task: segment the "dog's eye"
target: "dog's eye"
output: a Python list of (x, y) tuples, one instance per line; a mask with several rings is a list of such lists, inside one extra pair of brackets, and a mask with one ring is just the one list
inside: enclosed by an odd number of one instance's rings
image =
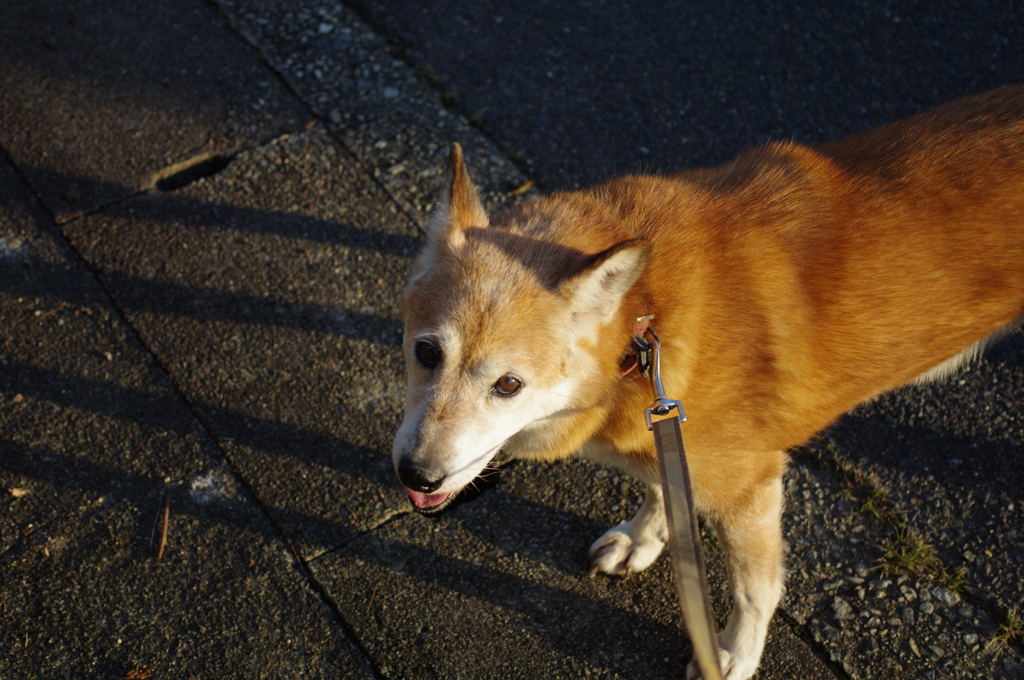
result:
[(501, 396), (511, 396), (520, 390), (522, 386), (522, 382), (517, 378), (511, 375), (507, 374), (498, 379), (493, 388), (496, 393)]
[(435, 367), (440, 363), (442, 354), (440, 349), (430, 341), (425, 340), (421, 340), (416, 343), (414, 351), (415, 356), (418, 362), (426, 368), (431, 369)]

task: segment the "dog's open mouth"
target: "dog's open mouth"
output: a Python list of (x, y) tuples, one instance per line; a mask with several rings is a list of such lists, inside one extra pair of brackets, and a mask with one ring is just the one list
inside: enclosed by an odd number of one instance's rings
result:
[(415, 491), (406, 487), (405, 489), (412, 503), (417, 511), (423, 514), (433, 514), (439, 512), (448, 506), (454, 499), (457, 494), (453, 493), (427, 494)]
[(473, 501), (483, 493), (496, 486), (500, 481), (502, 468), (509, 464), (501, 466), (489, 467), (462, 489), (447, 493), (430, 494), (419, 492), (403, 486), (408, 495), (415, 510), (424, 515), (431, 515), (439, 513), (455, 505)]

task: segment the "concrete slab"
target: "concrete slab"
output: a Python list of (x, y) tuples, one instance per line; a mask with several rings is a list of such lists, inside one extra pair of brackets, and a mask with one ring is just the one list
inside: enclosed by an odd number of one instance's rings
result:
[[(68, 246), (6, 159), (0, 159), (0, 323), (5, 330), (0, 339), (0, 554), (0, 677), (124, 677), (133, 670), (186, 677), (374, 677), (369, 663), (297, 567), (268, 517), (228, 466), (202, 426), (111, 303), (100, 285)], [(169, 508), (166, 547), (159, 556), (163, 503)]]
[(266, 504), (302, 554), (309, 558), (377, 525), (407, 501), (396, 489), (385, 451), (400, 414), (403, 392), (398, 296), (418, 230), (321, 126), (239, 154), (225, 171), (172, 194), (149, 192), (65, 225), (65, 233), (102, 278), (120, 308), (170, 374), (257, 496)]

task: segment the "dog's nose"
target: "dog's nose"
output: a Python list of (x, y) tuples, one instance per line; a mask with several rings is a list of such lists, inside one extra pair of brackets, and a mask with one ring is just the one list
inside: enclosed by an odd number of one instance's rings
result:
[(435, 479), (431, 479), (427, 471), (408, 460), (402, 460), (399, 464), (397, 473), (400, 480), (404, 485), (412, 490), (428, 494), (433, 492), (439, 488), (444, 479), (443, 475)]

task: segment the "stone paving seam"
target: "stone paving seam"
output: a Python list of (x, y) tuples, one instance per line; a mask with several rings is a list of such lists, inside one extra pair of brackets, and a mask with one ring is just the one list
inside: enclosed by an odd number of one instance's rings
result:
[[(74, 270), (84, 282), (92, 280), (99, 284), (95, 288), (97, 295), (96, 299), (108, 310), (113, 327), (119, 327), (128, 346), (132, 346), (132, 351), (139, 354), (147, 364), (151, 364), (146, 370), (151, 371), (151, 375), (161, 378), (166, 382), (162, 385), (170, 402), (174, 404), (174, 408), (192, 416), (191, 432), (195, 433), (200, 440), (205, 439), (205, 444), (209, 447), (210, 457), (213, 461), (219, 460), (215, 469), (222, 467), (227, 470), (230, 465), (230, 460), (223, 455), (223, 451), (209, 435), (208, 431), (201, 419), (195, 418), (195, 414), (187, 400), (174, 402), (175, 398), (181, 399), (180, 390), (173, 379), (168, 380), (164, 368), (159, 361), (155, 359), (154, 353), (140, 339), (138, 331), (130, 323), (126, 321), (124, 313), (112, 299), (113, 297), (104, 285), (102, 280), (96, 281), (99, 277), (94, 269), (86, 261), (85, 266), (81, 266), (83, 258), (79, 250), (69, 240), (66, 235), (54, 221), (51, 214), (45, 208), (43, 202), (39, 200), (32, 187), (25, 179), (23, 175), (10, 159), (0, 149), (0, 163), (9, 169), (9, 176), (13, 179), (12, 186), (20, 184), (24, 194), (31, 197), (35, 202), (34, 210), (38, 213), (37, 221), (40, 226), (41, 231), (45, 231), (49, 241), (55, 244), (59, 250), (62, 258), (68, 262), (69, 270)], [(331, 621), (332, 608), (328, 607), (323, 619), (332, 630), (352, 648), (352, 655), (358, 659), (361, 665), (367, 669), (373, 668), (373, 661), (358, 644), (358, 640), (352, 636), (351, 632)], [(266, 510), (255, 495), (249, 492), (250, 513), (267, 518)], [(295, 591), (304, 592), (302, 580), (294, 581), (289, 573), (292, 570), (286, 570), (283, 576), (296, 585)], [(278, 543), (274, 541), (268, 541), (272, 551), (280, 557), (285, 557)], [(320, 591), (316, 588), (309, 588), (304, 591), (313, 596), (320, 597)], [(244, 478), (233, 470), (235, 477), (234, 483), (244, 482)], [(280, 529), (276, 527), (272, 517), (270, 517), (270, 526), (280, 536)], [(171, 489), (169, 478), (164, 478), (164, 488)], [(160, 520), (154, 524), (153, 535), (156, 535), (156, 527)], [(72, 404), (68, 403), (57, 403), (61, 406), (67, 406)], [(199, 503), (207, 503), (209, 500), (200, 500)], [(177, 507), (172, 516), (176, 516), (178, 512)], [(179, 392), (177, 396), (170, 396), (175, 392)], [(121, 645), (121, 640), (117, 639), (117, 644)], [(375, 677), (379, 678), (380, 674), (376, 672)], [(313, 654), (320, 653), (313, 649)], [(182, 405), (186, 409), (179, 409)], [(107, 361), (112, 361), (108, 356)], [(28, 668), (22, 670), (28, 672)], [(92, 316), (91, 311), (88, 316)], [(6, 614), (6, 604), (4, 610)]]
[[(61, 220), (55, 215), (47, 204), (43, 195), (36, 189), (5, 147), (0, 142), (0, 154), (6, 157), (26, 187), (40, 202), (42, 208), (59, 229), (62, 225), (82, 220), (150, 192), (169, 193), (201, 179), (215, 175), (225, 168), (240, 154), (268, 147), (294, 134), (293, 132), (282, 132), (258, 143), (238, 147), (229, 153), (212, 155), (228, 160), (223, 166), (214, 172), (200, 175), (170, 189), (162, 189), (157, 186), (160, 182), (187, 171), (209, 160), (212, 156), (203, 154), (198, 161), (194, 159), (165, 168), (153, 174), (148, 186), (106, 202), (100, 203), (85, 210), (67, 215)], [(169, 168), (177, 168), (174, 173), (168, 173)], [(81, 254), (76, 252), (78, 258), (83, 262)]]
[(337, 605), (307, 567), (307, 562), (293, 546), (278, 522), (222, 445), (220, 438), (215, 435), (209, 424), (187, 398), (181, 388), (155, 354), (144, 342), (139, 332), (130, 322), (122, 309), (117, 305), (113, 296), (96, 273), (65, 238), (67, 244), (94, 278), (98, 281), (111, 304), (142, 349), (146, 352), (171, 384), (189, 412), (200, 426), (204, 434), (219, 452), (235, 477), (251, 497), (274, 530), (282, 547), (292, 558), (297, 573), (335, 619), (336, 623), (362, 655), (376, 678), (384, 680), (385, 676), (381, 672), (376, 662)]
[[(1003, 677), (1004, 660), (987, 653), (977, 641), (990, 638), (997, 627), (987, 607), (977, 607), (961, 593), (952, 592), (926, 574), (870, 575), (880, 569), (880, 548), (892, 530), (858, 505), (862, 498), (848, 495), (849, 488), (825, 462), (818, 448), (827, 446), (829, 436), (825, 435), (795, 455), (787, 488), (791, 501), (787, 509), (788, 541), (787, 560), (792, 588), (787, 591), (781, 610), (803, 627), (818, 644), (829, 651), (829, 660), (840, 664), (852, 679), (872, 674), (875, 662), (903, 667), (883, 669), (902, 673), (897, 678), (920, 673), (923, 678), (949, 677)], [(811, 493), (819, 484), (840, 515), (838, 524), (805, 509)]]
[[(360, 166), (368, 177), (380, 187), (396, 206), (411, 223), (416, 224), (423, 230), (423, 224), (407, 204), (401, 200), (386, 184), (382, 182), (372, 170), (341, 137), (333, 133), (330, 124), (330, 117), (318, 113), (309, 101), (305, 99), (287, 79), (284, 75), (267, 57), (258, 44), (232, 24), (223, 11), (223, 7), (215, 0), (202, 0), (226, 17), (224, 19), (227, 29), (255, 51), (261, 64), (265, 66), (283, 86), (289, 92), (299, 101), (303, 103), (310, 115), (320, 121), (328, 130), (331, 136), (350, 156), (352, 160)], [(269, 140), (267, 144), (271, 143), (276, 140)]]
[[(436, 92), (443, 106), (455, 115), (463, 117), (471, 127), (484, 137), (498, 150), (502, 148), (498, 140), (484, 127), (473, 120), (473, 112), (458, 104), (458, 97), (446, 97), (439, 78), (423, 75), (424, 68), (433, 74), (433, 67), (429, 62), (414, 60), (409, 53), (411, 46), (397, 37), (392, 35), (361, 6), (351, 0), (340, 0), (344, 5), (377, 33), (391, 48), (393, 56), (404, 61), (409, 68), (416, 72), (420, 80)], [(510, 161), (539, 191), (544, 186), (522, 161), (502, 149), (501, 154)]]
[[(209, 0), (227, 15), (233, 28), (262, 55), (269, 65), (327, 126), (405, 213), (422, 228), (443, 182), (444, 155), (453, 140), (462, 143), (471, 175), (479, 187), (485, 208), (492, 211), (537, 193), (528, 189), (528, 179), (479, 128), (445, 106), (435, 88), (425, 83), (405, 61), (395, 59), (385, 38), (365, 23), (355, 12), (339, 0), (316, 10), (279, 0)], [(352, 57), (346, 61), (337, 59), (339, 52)], [(323, 36), (331, 37), (337, 43), (333, 48)]]
[[(4, 96), (0, 108), (13, 125), (5, 125), (2, 136), (12, 157), (60, 221), (100, 203), (144, 187), (163, 168), (210, 153), (261, 143), (282, 131), (299, 129), (306, 120), (296, 101), (268, 75), (249, 49), (227, 30), (222, 19), (204, 3), (194, 0), (184, 3), (165, 1), (137, 5), (120, 1), (68, 3), (47, 0), (33, 3), (5, 3), (1, 30)], [(203, 50), (185, 47), (193, 42), (204, 45)]]
[[(280, 525), (229, 455), (221, 445), (220, 438), (215, 436), (209, 425), (186, 398), (180, 387), (171, 377), (168, 371), (158, 362), (161, 370), (167, 377), (205, 434), (221, 454), (238, 481), (252, 498), (273, 528), (282, 546), (291, 557), (296, 571), (306, 585), (317, 597), (334, 619), (349, 640), (359, 651), (377, 679), (385, 680), (386, 676), (381, 671), (376, 661), (337, 604), (307, 566), (310, 560), (304, 559), (295, 548)], [(137, 330), (129, 325), (133, 334), (141, 341)], [(146, 347), (146, 351), (156, 361), (155, 355)], [(119, 314), (123, 316), (122, 310), (117, 308)]]
[(305, 564), (310, 564), (329, 554), (342, 550), (351, 543), (376, 532), (384, 528), (392, 522), (412, 514), (414, 511), (410, 509), (392, 509), (385, 514), (379, 521), (364, 531), (358, 533), (329, 548), (324, 549), (319, 552), (304, 559)]

